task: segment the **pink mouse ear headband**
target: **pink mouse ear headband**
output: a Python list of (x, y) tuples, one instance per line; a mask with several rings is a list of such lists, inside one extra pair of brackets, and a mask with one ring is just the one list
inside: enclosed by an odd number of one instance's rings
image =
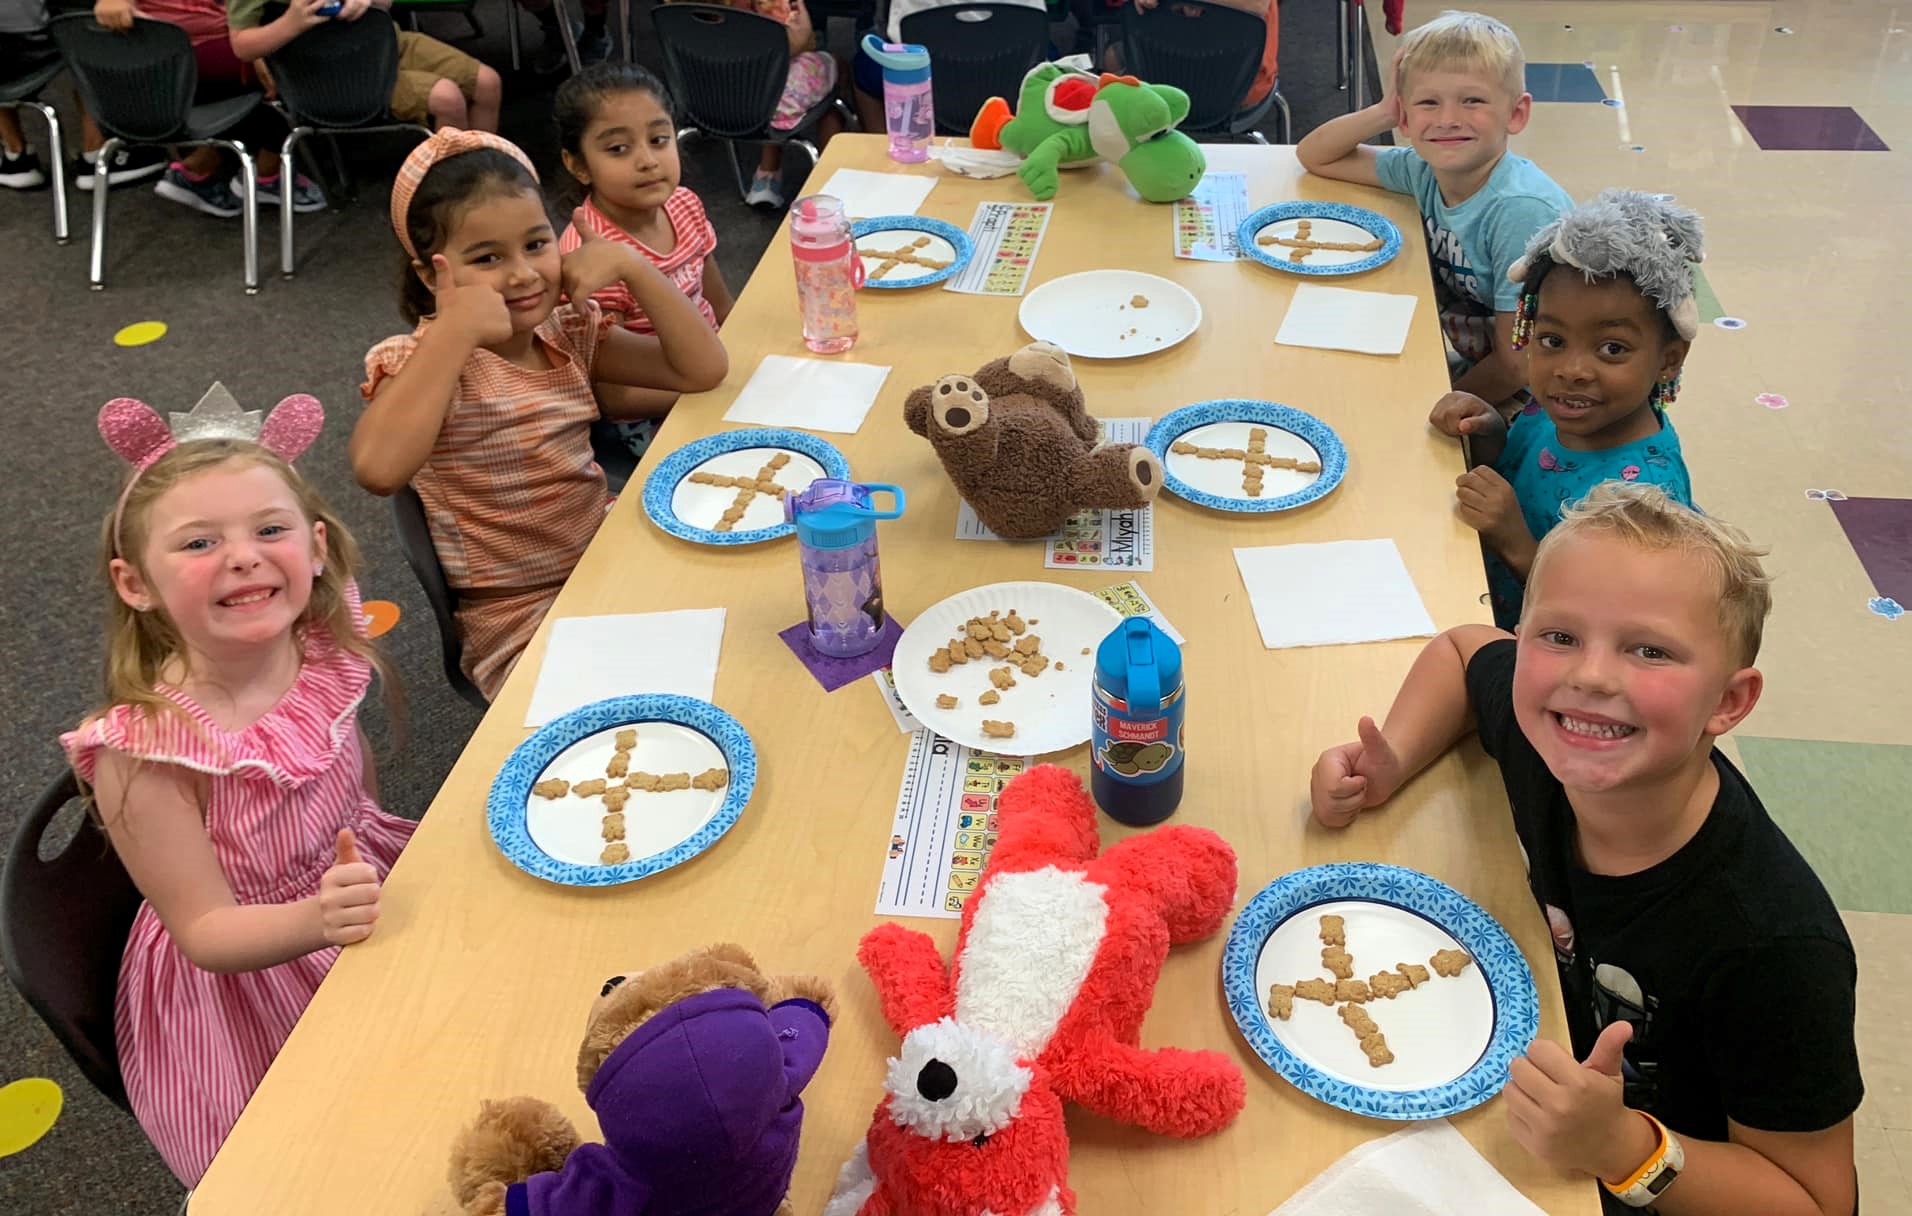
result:
[(408, 233), (409, 210), (417, 190), (433, 166), (444, 159), (483, 148), (490, 148), (507, 154), (523, 165), (535, 184), (539, 179), (535, 168), (525, 153), (512, 142), (487, 132), (442, 126), (426, 140), (416, 146), (406, 158), (395, 176), (390, 195), (390, 216), (397, 240), (414, 263), (420, 259)]
[(263, 419), (260, 411), (244, 411), (222, 383), (215, 382), (189, 413), (170, 412), (170, 423), (145, 403), (133, 398), (116, 398), (101, 408), (97, 427), (110, 448), (133, 467), (116, 505), (113, 522), (114, 552), (121, 555), (121, 518), (131, 489), (145, 470), (183, 442), (204, 439), (234, 439), (254, 442), (289, 463), (305, 451), (321, 432), (324, 418), (321, 402), (307, 394), (288, 395)]

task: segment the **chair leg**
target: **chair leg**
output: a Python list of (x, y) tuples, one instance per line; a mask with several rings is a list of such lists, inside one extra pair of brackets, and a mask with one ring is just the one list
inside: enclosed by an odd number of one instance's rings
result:
[(1252, 128), (1245, 133), (1251, 142), (1263, 146), (1268, 146), (1268, 141), (1261, 131)]
[(1365, 107), (1365, 53), (1364, 49), (1365, 17), (1364, 0), (1349, 0), (1349, 23), (1348, 27), (1350, 84), (1349, 91), (1349, 113), (1356, 112)]
[(1274, 103), (1279, 115), (1279, 128), (1280, 142), (1285, 145), (1292, 145), (1294, 141), (1293, 137), (1292, 114), (1288, 101), (1277, 89), (1274, 94)]
[(57, 112), (53, 106), (37, 100), (25, 104), (40, 111), (47, 123), (53, 203), (55, 237), (58, 244), (66, 244), (71, 240), (67, 208), (63, 129)]
[(358, 195), (356, 181), (342, 153), (337, 137), (328, 133), (325, 138), (331, 154), (334, 169), (337, 174), (343, 197), (350, 201), (356, 201)]
[(558, 26), (569, 66), (573, 75), (582, 71), (581, 58), (577, 47), (575, 33), (571, 24), (570, 13), (565, 0), (553, 0), (553, 6), (556, 12)]
[(282, 199), (280, 209), (281, 272), (284, 279), (291, 279), (295, 272), (295, 244), (294, 223), (295, 209), (291, 204), (292, 183), (297, 181), (296, 158), (297, 146), (307, 129), (295, 126), (288, 134), (281, 148), (281, 167)]
[(107, 228), (107, 205), (110, 181), (109, 171), (122, 141), (116, 137), (108, 137), (99, 149), (94, 178), (92, 240), (89, 280), (91, 290), (99, 291), (105, 288), (103, 273)]
[(734, 142), (729, 140), (723, 140), (726, 161), (729, 165), (741, 199), (746, 197), (748, 193), (748, 186), (743, 176), (741, 164), (738, 160)]
[[(631, 0), (618, 0), (619, 40), (623, 62), (628, 65), (634, 63), (634, 34), (631, 22)], [(824, 24), (827, 28), (827, 17)]]
[(522, 70), (521, 55), (521, 38), (517, 0), (506, 0), (507, 30), (511, 67), (514, 74)]
[(1345, 90), (1348, 86), (1348, 59), (1349, 0), (1340, 0), (1340, 17), (1338, 32), (1337, 90)]
[[(258, 294), (259, 286), (257, 236), (257, 214), (258, 206), (257, 173), (253, 158), (244, 145), (236, 141), (220, 141), (221, 145), (234, 150), (239, 162), (243, 189), (242, 206), (242, 239), (244, 243), (245, 288), (248, 295)], [(289, 214), (291, 210), (291, 178), (282, 178), (282, 209)]]
[(787, 142), (801, 147), (811, 160), (813, 172), (820, 162), (820, 152), (816, 145), (807, 139), (792, 139)]

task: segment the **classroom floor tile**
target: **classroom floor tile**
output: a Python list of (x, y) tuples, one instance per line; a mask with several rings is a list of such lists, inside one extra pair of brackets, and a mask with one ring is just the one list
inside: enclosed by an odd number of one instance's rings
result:
[(1888, 146), (1853, 108), (1844, 106), (1732, 105), (1732, 109), (1761, 149), (1767, 151), (1891, 151)]
[(1526, 88), (1536, 102), (1600, 102), (1606, 100), (1607, 94), (1592, 70), (1582, 63), (1530, 63), (1525, 68)]
[(1838, 908), (1857, 911), (1912, 913), (1912, 841), (1904, 827), (1905, 790), (1912, 787), (1912, 746), (1824, 742), (1741, 735), (1737, 739), (1747, 774), (1766, 808), (1825, 884)]
[[(1912, 999), (1912, 916), (1847, 912), (1843, 918), (1858, 961), (1859, 977), (1855, 1031), (1866, 1095), (1854, 1121), (1861, 1128), (1881, 1129), (1900, 1139), (1895, 1145), (1902, 1169), (1912, 1169), (1912, 1158), (1904, 1155), (1912, 1145), (1912, 1064), (1903, 1045), (1905, 1012)], [(1872, 1211), (1869, 1195), (1865, 1210)], [(1911, 1172), (1906, 1181), (1912, 1187)]]
[(1912, 612), (1912, 499), (1849, 497), (1829, 504), (1879, 596), (1890, 597)]

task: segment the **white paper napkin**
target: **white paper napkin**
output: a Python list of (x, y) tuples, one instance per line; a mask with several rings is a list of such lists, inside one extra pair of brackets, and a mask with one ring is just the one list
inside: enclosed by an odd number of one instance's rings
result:
[(527, 710), (525, 726), (537, 727), (582, 706), (611, 697), (642, 693), (670, 693), (711, 701), (725, 622), (725, 608), (563, 618), (554, 622), (542, 667)]
[(934, 177), (911, 174), (878, 172), (854, 169), (838, 169), (818, 192), (842, 199), (848, 216), (853, 220), (894, 215), (914, 215), (936, 182)]
[(860, 428), (891, 368), (882, 365), (771, 355), (765, 357), (723, 417), (728, 421), (852, 434)]
[(1541, 1209), (1523, 1196), (1485, 1160), (1447, 1120), (1433, 1120), (1369, 1142), (1351, 1151), (1275, 1210), (1269, 1216), (1481, 1216), (1545, 1216)]
[(1017, 154), (1001, 150), (971, 148), (947, 142), (929, 148), (930, 156), (940, 162), (945, 169), (960, 176), (985, 179), (999, 178), (1015, 172), (1021, 167), (1022, 158)]
[(1266, 648), (1341, 644), (1433, 635), (1436, 630), (1392, 539), (1367, 540), (1237, 549), (1233, 551)]
[(1403, 350), (1417, 302), (1414, 296), (1360, 291), (1302, 283), (1298, 287), (1275, 340), (1278, 344), (1398, 356)]

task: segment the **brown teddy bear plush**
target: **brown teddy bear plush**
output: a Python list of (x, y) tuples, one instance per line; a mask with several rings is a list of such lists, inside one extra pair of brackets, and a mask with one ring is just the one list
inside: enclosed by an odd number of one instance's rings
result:
[(1088, 413), (1067, 354), (1054, 344), (1035, 341), (1012, 355), (988, 363), (972, 376), (950, 375), (913, 391), (906, 400), (905, 417), (912, 432), (928, 437), (959, 494), (993, 533), (1009, 539), (1035, 539), (1055, 532), (1069, 517), (1086, 508), (1133, 509), (1151, 503), (1164, 478), (1160, 461), (1144, 447), (1128, 444), (1097, 445), (1099, 425)]
[(600, 1122), (604, 1143), (586, 1145), (558, 1108), (530, 1096), (487, 1102), (452, 1147), (449, 1182), (468, 1216), (669, 1216), (694, 1212), (704, 1216), (789, 1216), (788, 1190), (798, 1151), (802, 1106), (798, 1095), (816, 1071), (826, 1047), (835, 1001), (826, 982), (814, 977), (766, 977), (741, 946), (722, 943), (605, 983), (590, 1012), (578, 1061), (578, 1081)]

